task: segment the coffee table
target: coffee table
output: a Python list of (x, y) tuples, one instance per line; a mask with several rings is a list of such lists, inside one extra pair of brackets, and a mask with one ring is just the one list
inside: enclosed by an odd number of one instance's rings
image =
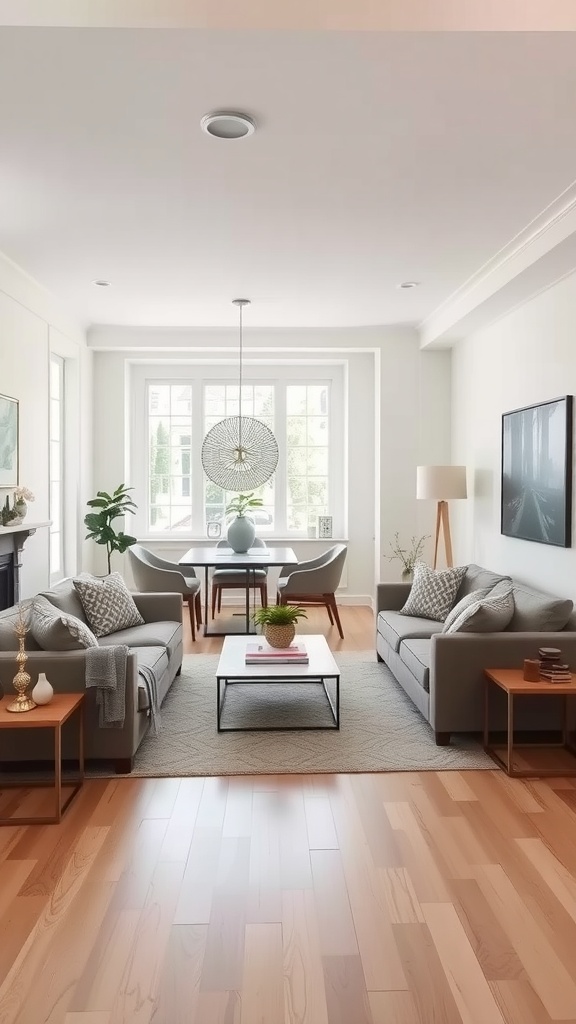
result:
[[(217, 732), (240, 731), (283, 731), (295, 729), (340, 729), (340, 670), (323, 635), (303, 635), (298, 637), (298, 641), (305, 644), (309, 657), (308, 665), (298, 664), (245, 665), (246, 647), (250, 637), (229, 635), (225, 638), (216, 673), (217, 693)], [(330, 710), (333, 725), (261, 726), (222, 727), (222, 715), (228, 686), (240, 684), (258, 684), (280, 687), (285, 683), (317, 684), (323, 688)], [(333, 701), (326, 684), (329, 679), (335, 682), (335, 698)]]

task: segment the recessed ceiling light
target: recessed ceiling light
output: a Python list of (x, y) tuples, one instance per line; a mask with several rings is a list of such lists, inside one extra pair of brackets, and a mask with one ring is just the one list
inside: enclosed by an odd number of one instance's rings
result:
[(256, 126), (255, 121), (247, 115), (237, 112), (218, 111), (203, 116), (200, 123), (202, 130), (213, 137), (229, 140), (243, 138), (254, 133)]
[(111, 282), (106, 280), (101, 279), (97, 279), (92, 282), (94, 286), (102, 287), (103, 288), (111, 286)]
[(407, 281), (399, 283), (397, 287), (401, 289), (411, 289), (415, 288), (419, 286), (420, 282), (414, 281)]

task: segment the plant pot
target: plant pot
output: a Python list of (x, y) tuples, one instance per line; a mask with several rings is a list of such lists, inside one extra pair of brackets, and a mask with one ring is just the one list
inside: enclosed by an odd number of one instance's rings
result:
[(266, 624), (263, 629), (264, 635), (267, 641), (272, 647), (280, 649), (288, 648), (294, 639), (296, 633), (296, 629), (294, 625), (289, 623), (280, 625)]
[(21, 521), (25, 518), (28, 510), (28, 505), (24, 499), (20, 499), (14, 503), (14, 509), (17, 515)]
[(413, 582), (414, 575), (413, 571), (407, 570), (403, 570), (401, 576), (402, 582)]
[(232, 549), (237, 553), (244, 553), (248, 551), (253, 544), (256, 534), (255, 526), (252, 520), (245, 516), (237, 516), (228, 527), (227, 536), (228, 541)]

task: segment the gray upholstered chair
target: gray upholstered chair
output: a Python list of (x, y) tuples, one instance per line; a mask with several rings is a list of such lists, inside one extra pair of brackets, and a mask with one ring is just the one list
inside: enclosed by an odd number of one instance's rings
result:
[(326, 607), (331, 625), (336, 624), (340, 637), (344, 638), (335, 597), (335, 592), (340, 582), (348, 547), (344, 545), (336, 545), (316, 558), (299, 563), (295, 566), (285, 566), (281, 569), (278, 584), (277, 604), (321, 604)]
[(202, 620), (201, 608), (200, 581), (196, 578), (193, 567), (187, 567), (185, 577), (177, 564), (164, 560), (139, 544), (135, 544), (128, 548), (132, 572), (137, 587), (140, 592), (174, 592), (181, 593), (184, 602), (188, 605), (190, 620), (192, 639), (196, 640), (196, 625), (200, 627)]
[[(212, 619), (217, 609), (220, 613), (221, 607), (222, 593), (223, 589), (241, 589), (245, 591), (248, 584), (248, 574), (251, 583), (260, 593), (261, 606), (267, 605), (267, 579), (268, 569), (264, 567), (248, 571), (244, 569), (217, 569), (212, 573), (211, 602)], [(255, 537), (252, 548), (265, 548), (266, 544), (261, 538)], [(216, 546), (220, 548), (231, 548), (229, 542), (223, 538)]]

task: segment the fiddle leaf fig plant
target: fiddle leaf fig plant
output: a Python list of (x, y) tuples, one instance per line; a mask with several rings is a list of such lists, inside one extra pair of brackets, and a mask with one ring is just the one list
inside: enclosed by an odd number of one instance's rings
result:
[(239, 517), (244, 517), (249, 509), (261, 507), (263, 504), (263, 499), (254, 497), (254, 492), (247, 494), (239, 494), (226, 506), (226, 515), (234, 513)]
[(111, 574), (111, 556), (114, 551), (122, 553), (129, 547), (137, 542), (137, 538), (120, 531), (116, 532), (112, 524), (115, 519), (134, 513), (137, 507), (129, 493), (133, 488), (122, 484), (111, 494), (99, 490), (96, 497), (87, 502), (88, 506), (96, 511), (87, 513), (83, 521), (89, 531), (85, 539), (93, 539), (98, 544), (106, 546), (108, 573)]

